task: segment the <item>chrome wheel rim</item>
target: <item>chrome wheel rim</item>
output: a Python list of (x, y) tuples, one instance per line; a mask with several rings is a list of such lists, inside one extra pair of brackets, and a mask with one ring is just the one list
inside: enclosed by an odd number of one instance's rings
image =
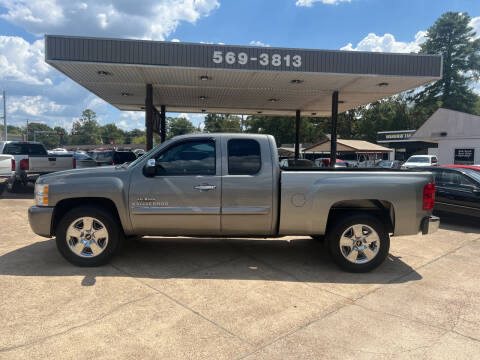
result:
[(346, 229), (341, 236), (339, 244), (342, 255), (351, 263), (360, 264), (366, 263), (372, 261), (377, 255), (380, 248), (380, 239), (377, 232), (369, 225), (361, 224), (355, 224)]
[(75, 255), (85, 258), (92, 258), (101, 254), (106, 248), (108, 244), (109, 236), (108, 232), (104, 224), (98, 219), (91, 217), (82, 217), (73, 221), (68, 228), (66, 234), (66, 241), (69, 248)]

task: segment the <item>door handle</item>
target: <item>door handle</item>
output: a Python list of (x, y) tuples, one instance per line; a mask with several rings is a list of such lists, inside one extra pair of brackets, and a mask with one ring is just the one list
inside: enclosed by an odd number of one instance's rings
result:
[(194, 186), (194, 189), (201, 191), (209, 191), (217, 189), (215, 185), (206, 184), (202, 184), (200, 185)]

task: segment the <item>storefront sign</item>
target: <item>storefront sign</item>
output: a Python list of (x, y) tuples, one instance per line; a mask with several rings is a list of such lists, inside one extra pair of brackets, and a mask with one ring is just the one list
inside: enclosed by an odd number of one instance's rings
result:
[(454, 164), (459, 165), (473, 165), (474, 163), (474, 150), (476, 149), (455, 149), (454, 156)]
[(377, 142), (392, 142), (405, 141), (409, 139), (415, 132), (415, 130), (406, 130), (404, 131), (380, 132), (377, 133)]

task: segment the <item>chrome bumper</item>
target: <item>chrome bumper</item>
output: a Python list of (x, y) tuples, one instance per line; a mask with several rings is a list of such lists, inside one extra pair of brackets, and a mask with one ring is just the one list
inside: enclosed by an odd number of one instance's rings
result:
[(33, 206), (28, 209), (28, 214), (29, 222), (30, 226), (34, 233), (41, 236), (49, 238), (51, 237), (51, 229), (53, 212), (54, 208), (52, 207), (45, 207)]
[(430, 234), (435, 232), (438, 230), (440, 222), (440, 218), (432, 215), (433, 216), (426, 217), (422, 220), (421, 225), (421, 230), (423, 235)]

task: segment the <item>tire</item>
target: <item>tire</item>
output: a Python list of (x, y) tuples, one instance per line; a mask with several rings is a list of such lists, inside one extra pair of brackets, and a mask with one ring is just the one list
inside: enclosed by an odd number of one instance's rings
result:
[(7, 191), (13, 193), (17, 193), (20, 189), (21, 184), (17, 180), (13, 179), (15, 180), (8, 180), (7, 183)]
[(326, 238), (327, 242), (327, 246), (334, 262), (341, 268), (350, 272), (359, 273), (368, 272), (379, 266), (385, 259), (389, 253), (390, 241), (389, 235), (384, 226), (376, 217), (368, 214), (351, 214), (338, 219), (328, 231)]
[(121, 226), (113, 215), (108, 211), (101, 207), (93, 206), (82, 206), (73, 209), (66, 214), (59, 222), (56, 228), (56, 241), (57, 247), (64, 258), (73, 264), (78, 266), (89, 267), (100, 266), (108, 263), (115, 254), (120, 250), (124, 237)]

